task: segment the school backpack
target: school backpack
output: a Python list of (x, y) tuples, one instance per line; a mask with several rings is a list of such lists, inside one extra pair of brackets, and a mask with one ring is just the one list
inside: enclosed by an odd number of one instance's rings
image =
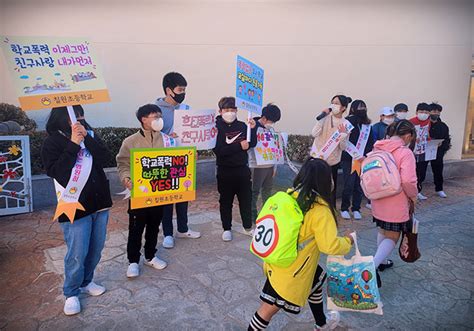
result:
[(366, 197), (371, 200), (376, 200), (396, 195), (402, 191), (401, 183), (401, 179), (398, 167), (391, 153), (386, 151), (376, 150), (377, 151), (370, 152), (362, 163), (360, 179), (362, 188)]
[(294, 262), (297, 256), (298, 237), (300, 228), (303, 222), (304, 216), (296, 200), (291, 194), (284, 192), (278, 192), (266, 200), (257, 218), (256, 226), (250, 247), (250, 251), (267, 263), (280, 267), (287, 267)]

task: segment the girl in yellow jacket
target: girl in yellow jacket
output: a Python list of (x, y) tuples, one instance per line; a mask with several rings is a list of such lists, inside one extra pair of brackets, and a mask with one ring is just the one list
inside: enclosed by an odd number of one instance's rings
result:
[(297, 258), (289, 267), (283, 268), (265, 263), (264, 270), (267, 280), (263, 288), (260, 298), (263, 302), (251, 320), (248, 330), (264, 330), (268, 325), (271, 318), (282, 308), (289, 313), (298, 314), (307, 299), (315, 319), (315, 330), (334, 328), (339, 318), (338, 314), (334, 314), (327, 320), (323, 308), (322, 287), (326, 277), (326, 273), (318, 264), (320, 252), (330, 255), (344, 255), (349, 252), (353, 241), (350, 236), (338, 237), (334, 208), (331, 202), (331, 168), (325, 160), (310, 157), (303, 165), (295, 180), (293, 186), (298, 193), (295, 196), (300, 207), (304, 214), (304, 220), (299, 232)]

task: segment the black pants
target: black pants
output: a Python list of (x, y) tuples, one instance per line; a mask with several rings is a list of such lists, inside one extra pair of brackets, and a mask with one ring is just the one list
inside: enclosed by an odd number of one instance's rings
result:
[(181, 203), (172, 204), (163, 206), (163, 217), (162, 224), (163, 232), (164, 236), (173, 236), (174, 229), (173, 228), (173, 208), (175, 205), (176, 213), (176, 217), (178, 232), (182, 233), (186, 233), (188, 230), (188, 202), (179, 202)]
[(332, 203), (335, 208), (336, 204), (336, 196), (337, 186), (338, 170), (340, 166), (340, 163), (337, 164), (332, 166), (331, 165), (333, 183), (334, 185), (332, 193), (331, 192)]
[(352, 160), (349, 161), (345, 160), (341, 162), (343, 172), (344, 186), (342, 196), (341, 211), (348, 211), (351, 206), (351, 199), (352, 201), (352, 211), (360, 211), (361, 204), (363, 193), (360, 183), (360, 178), (357, 172), (351, 173), (352, 169)]
[(434, 179), (435, 189), (436, 192), (443, 191), (443, 181), (444, 181), (443, 177), (443, 173), (444, 163), (443, 156), (439, 157), (438, 156), (435, 160), (431, 160), (431, 167), (433, 174)]
[(426, 177), (427, 166), (428, 166), (429, 161), (421, 161), (416, 163), (416, 167), (417, 181), (418, 192), (421, 192), (422, 190), (422, 184), (424, 181)]
[(145, 257), (148, 260), (152, 259), (155, 255), (156, 251), (157, 239), (159, 231), (159, 227), (163, 216), (163, 206), (155, 206), (157, 207), (144, 208), (133, 210), (129, 210), (129, 230), (127, 246), (127, 256), (130, 263), (139, 263), (140, 257), (141, 256), (140, 252), (142, 245), (142, 236), (145, 229), (145, 243), (144, 247)]
[(252, 190), (251, 173), (249, 168), (246, 165), (245, 167), (233, 168), (226, 168), (218, 167), (217, 180), (218, 191), (220, 195), (219, 204), (220, 202), (220, 212), (222, 224), (224, 231), (231, 230), (232, 224), (232, 212), (234, 196), (237, 195), (243, 228), (250, 229), (252, 225), (251, 201), (252, 197)]

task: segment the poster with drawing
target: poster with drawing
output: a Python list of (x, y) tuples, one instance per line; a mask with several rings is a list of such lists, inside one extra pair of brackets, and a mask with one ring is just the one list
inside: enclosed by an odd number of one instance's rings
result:
[(32, 110), (81, 104), (88, 104), (111, 101), (109, 95), (99, 62), (91, 44), (86, 38), (38, 37), (23, 37), (1, 36), (1, 45), (8, 70), (13, 80), (14, 85), (22, 110)]

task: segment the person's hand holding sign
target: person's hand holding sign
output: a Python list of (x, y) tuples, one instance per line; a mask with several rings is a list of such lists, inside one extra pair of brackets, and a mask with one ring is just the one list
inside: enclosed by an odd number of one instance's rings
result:
[(240, 142), (242, 150), (244, 150), (244, 151), (249, 149), (249, 142), (247, 140), (243, 140)]
[(124, 186), (131, 191), (132, 189), (132, 183), (131, 179), (127, 177), (127, 178), (124, 179)]
[(249, 118), (248, 123), (251, 129), (254, 129), (256, 125), (256, 123), (254, 119), (250, 119)]
[(341, 133), (346, 133), (347, 135), (347, 129), (344, 123), (343, 125), (342, 122), (338, 127), (338, 131)]
[(81, 143), (84, 139), (87, 134), (87, 132), (84, 127), (78, 122), (75, 123), (75, 124), (71, 126), (72, 130), (71, 135), (71, 141), (77, 144), (78, 145), (82, 144)]

